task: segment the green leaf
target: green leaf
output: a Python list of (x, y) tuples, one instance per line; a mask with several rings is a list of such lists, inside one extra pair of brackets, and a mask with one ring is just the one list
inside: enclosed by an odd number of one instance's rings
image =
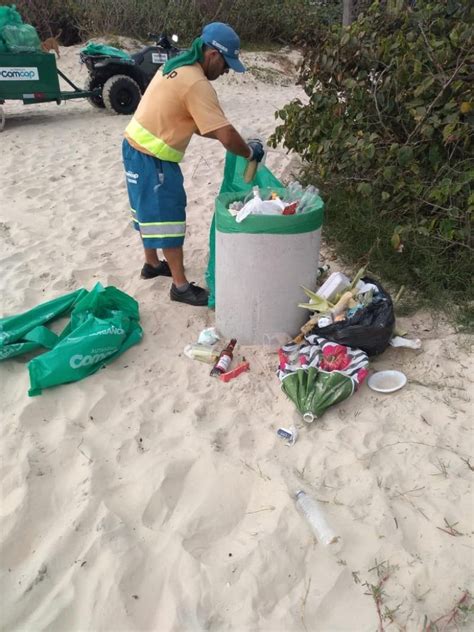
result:
[(413, 151), (411, 147), (409, 146), (404, 146), (399, 149), (398, 154), (398, 160), (399, 164), (403, 167), (407, 166), (413, 159)]
[(441, 161), (441, 156), (440, 151), (438, 145), (430, 145), (430, 150), (429, 148), (428, 156), (430, 163), (434, 166), (438, 165)]
[(453, 134), (457, 126), (457, 122), (453, 122), (446, 125), (443, 129), (443, 140), (448, 141)]
[(365, 196), (369, 196), (370, 195), (372, 191), (372, 187), (369, 183), (365, 182), (363, 182), (358, 184), (357, 189), (358, 192)]
[(434, 77), (429, 77), (423, 81), (414, 92), (414, 97), (418, 97), (426, 91), (434, 82)]
[(391, 238), (391, 244), (394, 250), (398, 250), (401, 244), (401, 240), (400, 235), (396, 232), (394, 232)]
[(374, 157), (375, 153), (375, 146), (372, 144), (370, 144), (366, 146), (366, 148), (365, 152), (368, 158), (371, 159)]

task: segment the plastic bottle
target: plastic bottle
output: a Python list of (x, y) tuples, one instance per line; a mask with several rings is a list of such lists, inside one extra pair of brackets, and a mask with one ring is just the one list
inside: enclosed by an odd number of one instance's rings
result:
[(295, 181), (291, 181), (286, 188), (285, 193), (283, 197), (284, 201), (291, 203), (295, 201), (300, 200), (303, 194), (303, 187), (299, 182)]
[(259, 188), (258, 186), (254, 186), (247, 194), (244, 199), (243, 201), (244, 205), (253, 198), (259, 196), (257, 197), (261, 197)]
[(220, 354), (218, 359), (210, 373), (211, 376), (218, 376), (228, 371), (233, 357), (233, 351), (237, 342), (236, 339), (231, 339), (230, 343), (227, 346)]
[(303, 213), (307, 211), (314, 203), (316, 197), (319, 193), (318, 189), (312, 185), (309, 185), (305, 190), (302, 196), (299, 204), (296, 211), (298, 213)]
[(262, 200), (261, 199), (259, 189), (256, 185), (249, 194), (245, 197), (243, 207), (239, 210), (236, 216), (236, 222), (239, 223), (243, 221), (247, 216), (253, 213), (259, 206)]
[(330, 527), (326, 521), (322, 512), (320, 505), (303, 491), (301, 490), (295, 494), (296, 504), (301, 511), (305, 516), (316, 537), (322, 544), (326, 545), (333, 544), (339, 541), (339, 538)]
[(202, 344), (197, 344), (187, 345), (184, 349), (184, 354), (189, 358), (212, 364), (216, 362), (219, 356), (218, 352), (210, 345)]
[(256, 160), (249, 160), (245, 169), (244, 172), (243, 178), (245, 183), (250, 183), (254, 179), (257, 169), (258, 164)]

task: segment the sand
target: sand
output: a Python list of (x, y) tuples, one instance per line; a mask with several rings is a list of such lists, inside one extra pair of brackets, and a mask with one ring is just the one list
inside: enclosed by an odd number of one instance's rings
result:
[[(0, 545), (1, 561), (1, 625), (3, 630), (112, 631), (367, 631), (380, 630), (379, 609), (385, 629), (423, 630), (423, 623), (448, 614), (473, 583), (472, 396), (471, 340), (453, 330), (438, 317), (423, 313), (399, 320), (411, 337), (422, 339), (422, 350), (389, 349), (372, 363), (372, 369), (400, 369), (409, 377), (404, 389), (386, 396), (366, 387), (310, 425), (304, 424), (281, 392), (275, 373), (277, 357), (257, 348), (241, 349), (252, 369), (226, 385), (209, 377), (209, 366), (184, 357), (183, 348), (214, 322), (214, 312), (169, 302), (169, 279), (140, 280), (142, 254), (137, 235), (131, 228), (119, 145), (128, 117), (113, 116), (82, 101), (26, 106), (14, 101), (6, 103), (6, 127), (1, 136), (0, 211), (2, 315), (11, 315), (81, 286), (91, 289), (95, 282), (115, 285), (139, 300), (145, 338), (106, 369), (82, 381), (46, 391), (40, 397), (28, 398), (28, 374), (23, 357), (0, 365), (2, 389)], [(296, 97), (304, 98), (291, 65), (281, 66), (276, 55), (244, 54), (255, 74), (224, 77), (215, 84), (224, 109), (235, 126), (269, 136), (275, 124), (274, 111)], [(222, 178), (224, 150), (216, 141), (194, 138), (182, 165), (189, 199), (186, 265), (190, 280), (203, 282), (208, 251), (207, 241), (214, 200)], [(318, 544), (290, 496), (300, 487), (320, 501), (327, 520), (342, 539), (338, 547)], [(61, 48), (60, 68), (82, 84), (86, 73), (78, 65), (78, 47)], [(269, 152), (267, 163), (278, 177), (288, 178), (294, 159), (280, 149)], [(295, 423), (299, 429), (298, 443), (288, 448), (275, 430)], [(372, 590), (382, 582), (383, 593), (378, 609)], [(322, 252), (334, 271), (339, 266), (327, 249)]]

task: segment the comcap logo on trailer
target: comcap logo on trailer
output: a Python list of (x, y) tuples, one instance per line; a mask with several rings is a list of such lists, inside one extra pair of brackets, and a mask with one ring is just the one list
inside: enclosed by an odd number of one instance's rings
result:
[(0, 80), (13, 81), (30, 80), (39, 80), (39, 75), (37, 67), (0, 67)]

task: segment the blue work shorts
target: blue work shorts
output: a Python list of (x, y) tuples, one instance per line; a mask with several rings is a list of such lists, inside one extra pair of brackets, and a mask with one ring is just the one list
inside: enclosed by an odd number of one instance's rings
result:
[(161, 160), (153, 156), (141, 152), (132, 147), (128, 141), (124, 138), (122, 149), (127, 186), (134, 228), (140, 231), (145, 248), (159, 249), (178, 247), (183, 245), (185, 235), (186, 219), (186, 196), (183, 184), (183, 176), (180, 168), (177, 163)]

